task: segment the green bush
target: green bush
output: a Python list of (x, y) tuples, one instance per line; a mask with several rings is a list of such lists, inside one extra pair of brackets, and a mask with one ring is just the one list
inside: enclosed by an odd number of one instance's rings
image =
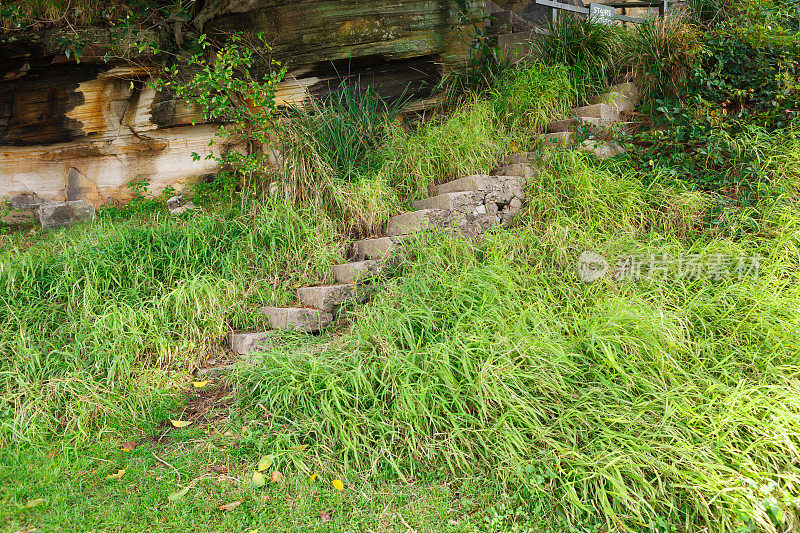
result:
[(785, 127), (790, 124), (800, 108), (800, 33), (779, 27), (771, 28), (751, 24), (743, 26), (739, 18), (720, 23), (707, 33), (699, 65), (690, 80), (692, 92), (699, 95), (705, 100), (725, 108), (732, 114), (748, 117), (752, 116), (760, 122), (773, 128)]

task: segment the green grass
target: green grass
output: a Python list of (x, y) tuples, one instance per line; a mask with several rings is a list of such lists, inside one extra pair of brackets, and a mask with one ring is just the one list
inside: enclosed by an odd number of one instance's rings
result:
[[(251, 481), (256, 461), (232, 458), (224, 448), (245, 442), (239, 427), (232, 436), (209, 436), (202, 430), (173, 430), (170, 444), (144, 442), (129, 453), (109, 444), (58, 450), (53, 457), (48, 450), (20, 449), (0, 452), (0, 531), (9, 533), (32, 528), (42, 531), (271, 531), (406, 531), (403, 521), (421, 531), (483, 531), (482, 524), (487, 509), (502, 499), (502, 490), (497, 484), (455, 480), (414, 484), (347, 482), (341, 493), (331, 486), (331, 478), (319, 476), (312, 484), (304, 472), (286, 471), (282, 482), (258, 488)], [(193, 488), (177, 501), (168, 501), (169, 495), (194, 482)], [(218, 508), (223, 505), (241, 500), (241, 504), (228, 512)], [(122, 479), (107, 478), (120, 469), (126, 469)], [(225, 466), (229, 470), (223, 474), (211, 470), (211, 466)], [(329, 512), (331, 521), (322, 523), (320, 512)], [(45, 500), (33, 508), (26, 505), (38, 500)]]
[[(360, 313), (351, 331), (324, 349), (310, 352), (289, 348), (266, 354), (264, 365), (239, 372), (235, 394), (240, 406), (269, 405), (274, 415), (300, 427), (319, 457), (366, 477), (391, 475), (413, 480), (438, 467), (453, 477), (488, 472), (523, 487), (554, 523), (562, 515), (574, 524), (597, 522), (640, 529), (660, 520), (697, 530), (731, 531), (745, 522), (769, 530), (772, 519), (763, 506), (772, 501), (786, 523), (795, 523), (799, 471), (790, 452), (800, 444), (799, 339), (800, 277), (797, 206), (791, 201), (761, 206), (760, 231), (739, 242), (703, 230), (699, 222), (711, 199), (700, 194), (657, 185), (643, 186), (635, 176), (598, 171), (572, 155), (553, 159), (551, 170), (528, 182), (528, 210), (516, 229), (471, 242), (444, 235), (428, 235), (409, 247), (400, 276), (389, 281), (374, 301)], [(586, 248), (613, 258), (620, 254), (761, 254), (765, 259), (759, 279), (580, 284), (576, 274), (576, 256)]]
[(222, 220), (201, 213), (184, 220), (164, 220), (124, 223), (104, 222), (59, 233), (27, 250), (8, 249), (0, 259), (0, 388), (4, 404), (0, 416), (0, 442), (38, 440), (63, 432), (69, 437), (82, 438), (148, 419), (152, 410), (171, 398), (164, 374), (151, 374), (146, 368), (190, 370), (192, 364), (203, 360), (226, 336), (230, 328), (263, 327), (263, 319), (254, 312), (261, 305), (293, 302), (296, 284), (329, 281), (328, 266), (342, 260), (343, 240), (313, 211), (274, 204), (253, 218)]
[[(293, 304), (296, 285), (330, 282), (329, 265), (345, 260), (347, 237), (368, 232), (402, 204), (427, 194), (434, 183), (493, 168), (512, 147), (522, 147), (550, 114), (558, 114), (574, 95), (564, 67), (533, 66), (502, 78), (491, 95), (415, 126), (388, 121), (369, 149), (337, 152), (341, 122), (332, 121), (327, 148), (341, 171), (321, 206), (307, 199), (294, 207), (273, 197), (249, 217), (200, 212), (183, 219), (107, 220), (30, 240), (15, 236), (0, 257), (0, 515), (9, 532), (32, 526), (46, 530), (377, 530), (458, 531), (686, 531), (785, 530), (798, 524), (800, 389), (800, 237), (795, 144), (773, 152), (759, 165), (780, 194), (718, 215), (716, 193), (694, 191), (659, 170), (635, 171), (624, 158), (600, 164), (574, 152), (556, 151), (527, 185), (527, 204), (514, 227), (471, 240), (431, 232), (411, 240), (372, 302), (345, 319), (353, 325), (316, 337), (281, 333), (260, 365), (239, 368), (229, 380), (215, 380), (210, 387), (232, 387), (232, 397), (208, 397), (213, 409), (198, 414), (196, 395), (187, 399), (192, 364), (217, 351), (228, 330), (266, 327), (254, 310), (265, 304)], [(757, 279), (579, 282), (576, 260), (587, 249), (613, 259), (622, 254), (762, 255), (764, 261)], [(286, 482), (258, 489), (249, 482), (258, 459), (270, 453)], [(184, 498), (169, 504), (166, 496), (194, 479), (198, 482)], [(232, 480), (209, 474), (209, 464), (227, 464)], [(169, 418), (193, 420), (188, 429), (172, 429)], [(131, 454), (116, 449), (129, 438), (140, 442)], [(335, 510), (333, 522), (320, 523), (319, 510)], [(242, 505), (225, 513), (216, 506), (241, 499)], [(106, 477), (120, 467), (127, 470), (121, 481)], [(341, 494), (330, 487), (336, 477), (346, 484)]]
[(539, 35), (533, 42), (533, 52), (538, 59), (548, 65), (567, 67), (570, 81), (578, 104), (589, 103), (592, 97), (603, 92), (618, 72), (620, 64), (619, 58), (622, 39), (625, 32), (616, 27), (588, 21), (575, 16), (565, 15), (549, 25), (547, 34)]

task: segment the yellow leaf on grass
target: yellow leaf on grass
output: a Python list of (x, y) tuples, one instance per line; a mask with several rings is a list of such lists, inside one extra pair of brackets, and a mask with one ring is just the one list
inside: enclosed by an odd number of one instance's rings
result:
[(206, 386), (209, 382), (207, 379), (206, 381), (202, 381), (192, 382), (192, 385), (196, 388), (201, 388)]
[(317, 473), (313, 473), (308, 479), (308, 482), (309, 484), (314, 482), (317, 478), (318, 477)]
[(253, 474), (252, 478), (253, 484), (257, 487), (262, 487), (266, 484), (266, 480), (264, 476), (260, 471), (256, 470)]
[(182, 428), (187, 426), (191, 424), (191, 422), (189, 421), (176, 420), (170, 419), (171, 422), (174, 427), (178, 428)]
[(26, 505), (27, 508), (31, 508), (36, 507), (45, 503), (46, 503), (47, 500), (43, 498), (36, 498), (38, 499), (30, 500)]
[(342, 491), (344, 487), (344, 486), (342, 481), (338, 479), (334, 479), (332, 482), (332, 486), (338, 491)]
[(254, 529), (248, 532), (246, 533), (259, 533), (259, 529)]
[(172, 493), (168, 496), (168, 500), (171, 501), (175, 501), (180, 499), (188, 493), (188, 491), (192, 488), (192, 484), (182, 489)]
[(271, 453), (261, 458), (258, 463), (257, 468), (258, 471), (263, 471), (269, 469), (272, 465), (274, 461), (274, 457)]
[(106, 477), (114, 479), (118, 479), (122, 478), (126, 471), (126, 469), (118, 469), (118, 471), (114, 474), (110, 474)]

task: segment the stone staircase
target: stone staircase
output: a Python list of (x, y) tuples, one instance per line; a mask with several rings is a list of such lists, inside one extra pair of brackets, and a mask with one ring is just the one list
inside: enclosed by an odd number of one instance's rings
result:
[[(537, 172), (532, 162), (540, 157), (534, 153), (515, 153), (508, 156), (503, 167), (497, 169), (490, 175), (472, 175), (437, 185), (432, 196), (415, 202), (415, 210), (390, 217), (382, 236), (360, 240), (354, 243), (350, 262), (333, 266), (332, 275), (337, 283), (329, 285), (302, 287), (297, 289), (299, 306), (293, 307), (265, 307), (260, 310), (268, 319), (272, 329), (317, 333), (332, 325), (337, 316), (349, 305), (361, 303), (369, 297), (375, 280), (383, 275), (389, 260), (410, 234), (419, 231), (445, 228), (469, 236), (481, 234), (493, 226), (508, 226), (523, 204), (525, 181)], [(623, 120), (626, 114), (633, 111), (637, 96), (634, 85), (627, 83), (613, 86), (609, 92), (600, 96), (594, 104), (571, 109), (573, 116), (549, 123), (541, 137), (545, 148), (566, 147), (580, 124), (587, 124), (594, 128), (606, 128)], [(231, 350), (247, 362), (270, 345), (270, 332), (231, 334), (229, 343)], [(584, 141), (575, 148), (603, 157), (619, 153), (612, 144), (601, 141)]]
[[(546, 127), (545, 132), (541, 137), (544, 148), (565, 147), (570, 145), (574, 134), (580, 126), (586, 126), (594, 130), (600, 130), (608, 128), (617, 123), (624, 122), (627, 114), (633, 112), (638, 96), (636, 88), (631, 82), (611, 86), (610, 91), (598, 96), (593, 104), (585, 106), (571, 108), (571, 117), (550, 122)], [(587, 140), (577, 144), (576, 149), (584, 152), (591, 153), (600, 158), (607, 158), (625, 151), (618, 145), (602, 141)]]
[[(384, 236), (360, 240), (354, 243), (351, 262), (332, 267), (332, 274), (337, 283), (332, 285), (302, 287), (297, 290), (299, 307), (264, 307), (260, 311), (267, 316), (273, 329), (316, 333), (331, 325), (339, 312), (348, 304), (359, 303), (369, 296), (370, 283), (382, 274), (390, 256), (409, 234), (430, 229), (447, 228), (458, 231), (465, 235), (478, 235), (494, 225), (507, 226), (523, 204), (525, 176), (487, 175), (473, 175), (435, 186), (434, 196), (414, 202), (415, 210), (391, 217), (385, 227)], [(231, 346), (242, 344), (241, 338), (231, 341)]]

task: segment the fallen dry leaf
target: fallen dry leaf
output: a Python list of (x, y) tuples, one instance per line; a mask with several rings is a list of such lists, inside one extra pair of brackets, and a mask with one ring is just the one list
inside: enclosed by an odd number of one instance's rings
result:
[(57, 449), (53, 449), (47, 454), (46, 459), (51, 459), (57, 455), (58, 451)]
[(310, 484), (314, 482), (317, 478), (318, 477), (317, 473), (313, 473), (308, 479), (308, 483)]
[(112, 474), (110, 474), (106, 477), (113, 479), (119, 479), (123, 477), (126, 471), (126, 469), (118, 469), (117, 473)]
[(253, 474), (252, 479), (254, 486), (258, 487), (262, 487), (265, 485), (266, 481), (264, 476), (260, 471), (256, 470)]
[(176, 420), (170, 419), (171, 422), (174, 427), (178, 428), (182, 428), (187, 426), (191, 424), (191, 422), (189, 421)]
[(36, 507), (45, 503), (46, 503), (47, 500), (43, 498), (39, 498), (31, 500), (26, 504), (26, 508), (31, 508)]
[(283, 476), (280, 472), (276, 471), (273, 471), (271, 475), (271, 483), (279, 483), (283, 480)]
[(206, 386), (210, 382), (207, 380), (203, 381), (192, 382), (192, 385), (196, 388), (201, 388)]
[(319, 512), (319, 515), (321, 523), (325, 523), (331, 521), (332, 517), (333, 511), (329, 511), (323, 510)]
[(121, 449), (122, 451), (129, 452), (133, 450), (136, 446), (138, 444), (134, 441), (132, 440), (126, 442), (122, 444)]
[(344, 487), (344, 486), (342, 481), (338, 479), (334, 479), (332, 482), (332, 486), (338, 491), (342, 491)]
[(237, 507), (243, 503), (243, 500), (238, 500), (224, 505), (218, 506), (218, 509), (225, 511), (229, 511)]
[(226, 465), (213, 465), (208, 468), (214, 472), (220, 474), (226, 474), (230, 471)]

